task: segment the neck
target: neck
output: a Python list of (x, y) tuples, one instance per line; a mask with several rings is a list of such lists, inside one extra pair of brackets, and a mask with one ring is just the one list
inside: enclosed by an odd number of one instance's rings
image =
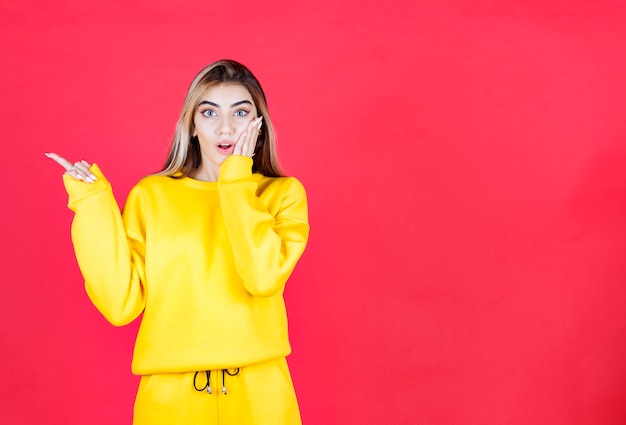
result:
[(212, 167), (207, 167), (205, 161), (201, 165), (190, 173), (190, 177), (196, 180), (204, 181), (209, 182), (217, 182), (219, 175), (219, 169)]

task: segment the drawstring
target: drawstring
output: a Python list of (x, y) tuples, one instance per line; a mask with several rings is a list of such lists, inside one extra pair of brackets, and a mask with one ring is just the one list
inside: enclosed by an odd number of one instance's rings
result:
[[(210, 379), (211, 371), (205, 371), (206, 377), (206, 382), (205, 387), (199, 388), (197, 382), (197, 377), (200, 372), (198, 371), (194, 373), (193, 385), (195, 390), (200, 392), (206, 390), (208, 394), (212, 394), (212, 389), (210, 385)], [(227, 394), (227, 390), (225, 382), (225, 375), (227, 374), (232, 377), (238, 375), (240, 371), (240, 368), (236, 368), (234, 373), (232, 373), (227, 369), (222, 369), (222, 392), (225, 396)]]
[(238, 367), (235, 372), (232, 374), (230, 373), (228, 369), (222, 369), (222, 385), (223, 383), (222, 390), (223, 394), (225, 395), (227, 394), (227, 390), (225, 384), (225, 374), (227, 374), (232, 377), (233, 376), (235, 376), (239, 374), (240, 370)]
[(211, 372), (210, 371), (206, 371), (206, 383), (204, 387), (199, 389), (196, 383), (197, 376), (199, 372), (195, 372), (194, 376), (193, 385), (195, 390), (198, 391), (202, 391), (206, 390), (208, 394), (212, 394), (212, 389), (210, 385), (210, 376)]

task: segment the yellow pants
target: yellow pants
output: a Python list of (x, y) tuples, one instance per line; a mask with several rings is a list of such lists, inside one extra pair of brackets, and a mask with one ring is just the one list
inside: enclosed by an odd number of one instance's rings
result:
[(196, 424), (243, 425), (249, 424), (260, 425), (300, 425), (301, 421), (297, 402), (286, 360), (283, 358), (224, 372), (220, 370), (210, 371), (210, 379), (207, 383), (208, 372), (150, 375), (142, 376), (139, 387), (134, 409), (134, 425), (181, 425)]

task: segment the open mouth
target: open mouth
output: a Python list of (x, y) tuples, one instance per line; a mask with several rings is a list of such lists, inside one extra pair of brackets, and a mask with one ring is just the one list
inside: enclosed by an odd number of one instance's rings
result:
[(223, 154), (230, 154), (233, 152), (235, 145), (234, 143), (225, 142), (217, 144), (217, 151)]

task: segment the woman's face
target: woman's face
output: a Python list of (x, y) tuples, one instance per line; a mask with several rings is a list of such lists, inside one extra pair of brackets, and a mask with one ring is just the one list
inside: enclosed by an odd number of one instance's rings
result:
[(239, 137), (246, 129), (250, 121), (257, 117), (257, 109), (249, 92), (244, 86), (234, 83), (223, 83), (211, 87), (205, 92), (194, 115), (195, 129), (193, 135), (198, 137), (202, 159), (202, 166), (218, 172), (220, 166), (227, 157), (232, 154)]

